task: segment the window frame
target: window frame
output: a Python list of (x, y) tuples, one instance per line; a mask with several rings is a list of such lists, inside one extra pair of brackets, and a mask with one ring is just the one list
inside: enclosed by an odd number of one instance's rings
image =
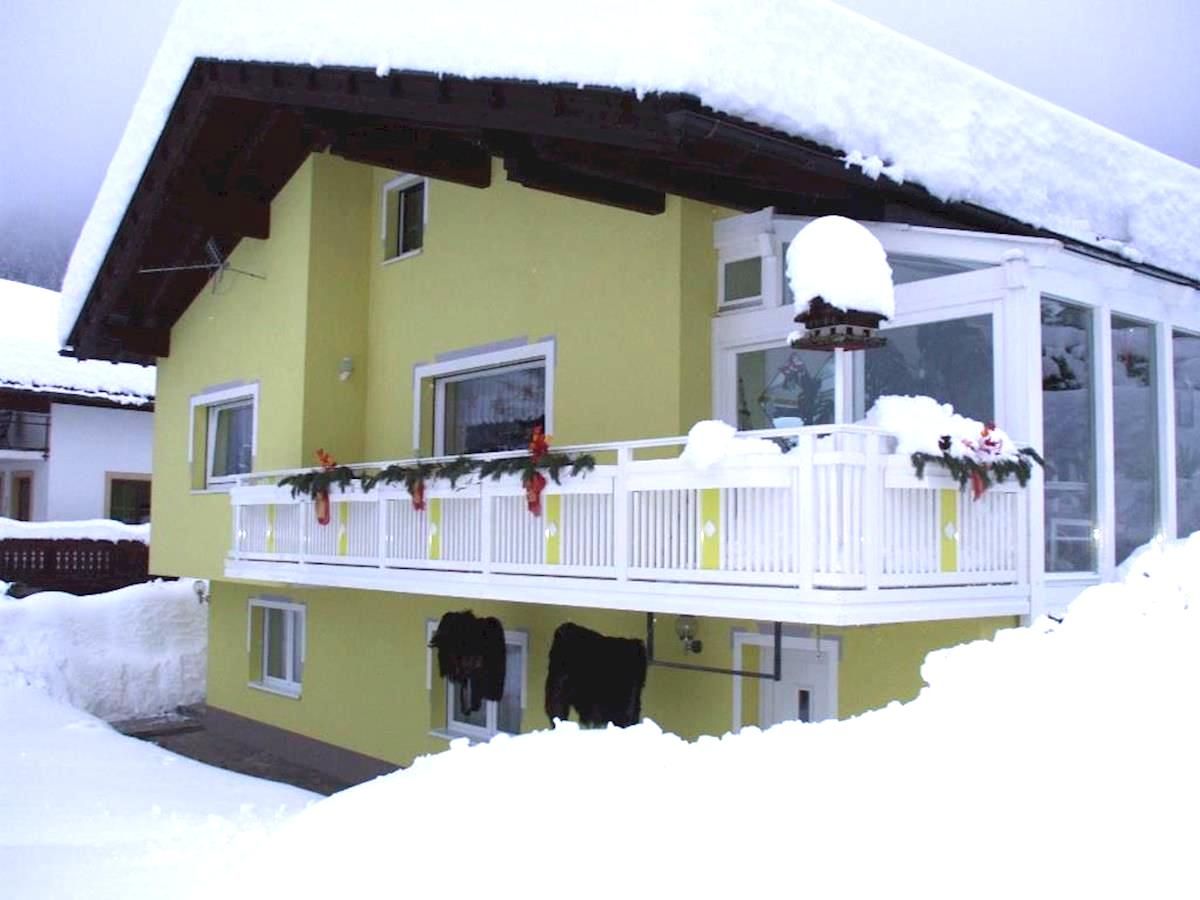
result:
[(106, 471), (105, 476), (105, 487), (104, 510), (107, 518), (114, 521), (113, 510), (113, 489), (116, 482), (135, 482), (147, 484), (151, 490), (151, 511), (152, 509), (152, 477), (150, 473), (137, 473)]
[(545, 421), (544, 430), (547, 435), (554, 434), (554, 374), (556, 363), (556, 343), (552, 339), (518, 346), (460, 354), (438, 362), (416, 365), (413, 369), (413, 448), (421, 448), (422, 424), (422, 393), (427, 383), (434, 392), (432, 411), (432, 451), (435, 456), (443, 455), (445, 442), (440, 426), (444, 420), (444, 409), (438, 409), (444, 402), (444, 383), (453, 380), (462, 380), (492, 370), (513, 369), (527, 363), (530, 369), (540, 362), (545, 368), (545, 387), (544, 391)]
[[(449, 681), (441, 678), (445, 695), (443, 703), (445, 725), (432, 731), (435, 736), (452, 739), (466, 738), (474, 742), (489, 740), (498, 734), (515, 734), (519, 733), (499, 730), (499, 701), (485, 700), (486, 724), (483, 728), (452, 719), (454, 693), (449, 687)], [(529, 633), (521, 629), (512, 630), (504, 629), (505, 647), (516, 646), (520, 649), (520, 688), (519, 707), (524, 715), (528, 702)], [(431, 619), (426, 621), (425, 637), (426, 653), (426, 690), (432, 692), (435, 674), (434, 650), (429, 646), (439, 622)]]
[[(252, 383), (210, 390), (191, 396), (189, 408), (188, 456), (189, 467), (195, 467), (197, 414), (203, 409), (204, 421), (204, 455), (201, 487), (192, 489), (200, 491), (228, 491), (240, 478), (253, 472), (257, 463), (257, 455), (259, 424), (259, 383)], [(212, 470), (216, 430), (214, 420), (214, 411), (221, 409), (247, 405), (251, 406), (251, 459), (249, 472), (225, 476), (212, 476)], [(197, 482), (201, 480), (193, 468), (193, 476)]]
[[(251, 687), (295, 699), (302, 696), (304, 669), (306, 669), (307, 619), (305, 604), (281, 598), (259, 596), (249, 598), (247, 606), (247, 633), (246, 646), (248, 655), (253, 652), (253, 616), (256, 609), (263, 610), (263, 622), (260, 647), (261, 663), (258, 678), (247, 683)], [(278, 678), (267, 673), (270, 626), (269, 610), (279, 610), (285, 613), (285, 631), (283, 653), (286, 673), (294, 676), (293, 663), (298, 641), (301, 669), (300, 678)]]
[[(428, 222), (430, 184), (428, 177), (407, 173), (399, 175), (385, 183), (381, 190), (381, 226), (380, 237), (382, 248), (382, 264), (386, 265), (422, 254), (424, 248)], [(397, 254), (389, 255), (392, 249), (388, 245), (388, 224), (390, 209), (394, 194), (398, 197), (408, 190), (418, 185), (423, 185), (421, 218), (422, 238), (422, 246), (405, 252), (400, 249), (403, 232), (402, 210), (398, 209), (396, 225), (397, 241)]]

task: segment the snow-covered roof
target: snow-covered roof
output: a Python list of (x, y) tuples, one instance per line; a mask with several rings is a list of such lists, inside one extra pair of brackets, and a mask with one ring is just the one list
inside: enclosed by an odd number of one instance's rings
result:
[(715, 110), (836, 148), (871, 177), (916, 182), (942, 201), (962, 201), (1195, 278), (1200, 278), (1200, 170), (1048, 103), (827, 0), (767, 0), (735, 5), (723, 0), (607, 0), (603, 3), (511, 0), (499, 15), (492, 0), (413, 4), (382, 0), (255, 0), (183, 0), (164, 40), (72, 257), (65, 281), (60, 336), (66, 341), (194, 58), (365, 67), (381, 74), (401, 70), (611, 87), (639, 92), (686, 92)]
[(57, 292), (8, 280), (0, 280), (0, 388), (82, 397), (138, 407), (152, 402), (155, 391), (155, 368), (124, 363), (115, 364), (97, 360), (83, 361), (60, 356), (56, 327), (59, 317), (60, 296)]

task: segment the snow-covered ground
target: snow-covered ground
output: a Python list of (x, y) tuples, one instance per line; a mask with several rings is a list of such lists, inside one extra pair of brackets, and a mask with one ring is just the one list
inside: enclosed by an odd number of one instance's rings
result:
[(631, 728), (586, 731), (570, 726), (470, 747), (456, 741), (447, 753), (418, 759), (409, 770), (342, 792), (288, 821), (254, 856), (250, 871), (231, 873), (231, 896), (436, 896), (467, 883), (492, 897), (607, 897), (619, 892), (638, 897), (820, 896), (839, 897), (1194, 897), (1200, 787), (1196, 763), (1200, 718), (1200, 536), (1144, 550), (1124, 567), (1125, 582), (1092, 588), (1077, 600), (1061, 625), (1049, 619), (978, 642), (930, 654), (922, 671), (928, 686), (917, 699), (846, 721), (785, 725), (688, 743), (647, 723)]
[[(470, 889), (492, 897), (709, 896), (811, 895), (836, 897), (1193, 896), (1200, 785), (1195, 762), (1200, 731), (1200, 532), (1187, 540), (1144, 548), (1122, 568), (1123, 582), (1089, 589), (1060, 624), (1048, 619), (982, 641), (930, 654), (922, 671), (928, 686), (916, 700), (842, 722), (796, 723), (688, 743), (648, 722), (630, 729), (582, 730), (572, 725), (475, 746), (453, 742), (450, 751), (310, 806), (305, 792), (215, 770), (123, 737), (9, 673), (0, 686), (0, 896), (17, 898), (312, 897), (438, 896)], [(27, 627), (11, 616), (0, 624), (7, 637)]]
[(85, 710), (113, 719), (158, 713), (203, 697), (206, 611), (198, 602), (190, 580), (149, 583), (86, 598), (51, 591), (20, 599), (0, 596), (0, 896), (6, 900), (68, 900), (74, 898), (136, 900), (187, 895), (195, 883), (256, 847), (270, 830), (315, 799), (312, 793), (212, 768), (119, 734)]
[(310, 792), (213, 768), (118, 734), (105, 724), (31, 686), (0, 682), (0, 896), (8, 900), (147, 900), (188, 895), (195, 883), (254, 849), (272, 828), (316, 798)]

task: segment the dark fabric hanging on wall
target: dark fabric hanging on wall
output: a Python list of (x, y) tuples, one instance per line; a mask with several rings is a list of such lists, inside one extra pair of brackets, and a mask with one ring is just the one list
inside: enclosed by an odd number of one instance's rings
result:
[(441, 676), (454, 683), (459, 691), (459, 705), (464, 713), (476, 712), (485, 700), (499, 701), (502, 697), (506, 671), (506, 652), (503, 624), (494, 617), (479, 618), (469, 610), (444, 614), (428, 646), (437, 649), (439, 670)]
[(551, 649), (545, 692), (545, 710), (550, 719), (568, 720), (572, 706), (578, 712), (580, 724), (596, 726), (610, 723), (624, 727), (640, 722), (641, 694), (646, 680), (647, 658), (644, 644), (641, 640), (609, 637), (568, 622), (556, 629)]

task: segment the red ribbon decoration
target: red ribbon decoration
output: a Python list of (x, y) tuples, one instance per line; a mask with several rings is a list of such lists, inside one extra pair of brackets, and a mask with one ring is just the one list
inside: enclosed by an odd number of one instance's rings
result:
[[(314, 510), (318, 524), (323, 526), (328, 525), (331, 520), (331, 505), (328, 490), (320, 490), (315, 497)], [(315, 453), (318, 463), (322, 469), (328, 471), (333, 469), (337, 464), (335, 459), (320, 447)]]
[[(539, 472), (535, 468), (531, 474), (526, 474), (523, 480), (526, 495), (527, 507), (530, 513), (536, 516), (541, 516), (542, 510), (541, 495), (547, 483), (546, 477)], [(529, 451), (534, 466), (549, 453), (549, 439), (544, 433), (543, 427), (539, 425), (533, 428), (529, 445)]]

